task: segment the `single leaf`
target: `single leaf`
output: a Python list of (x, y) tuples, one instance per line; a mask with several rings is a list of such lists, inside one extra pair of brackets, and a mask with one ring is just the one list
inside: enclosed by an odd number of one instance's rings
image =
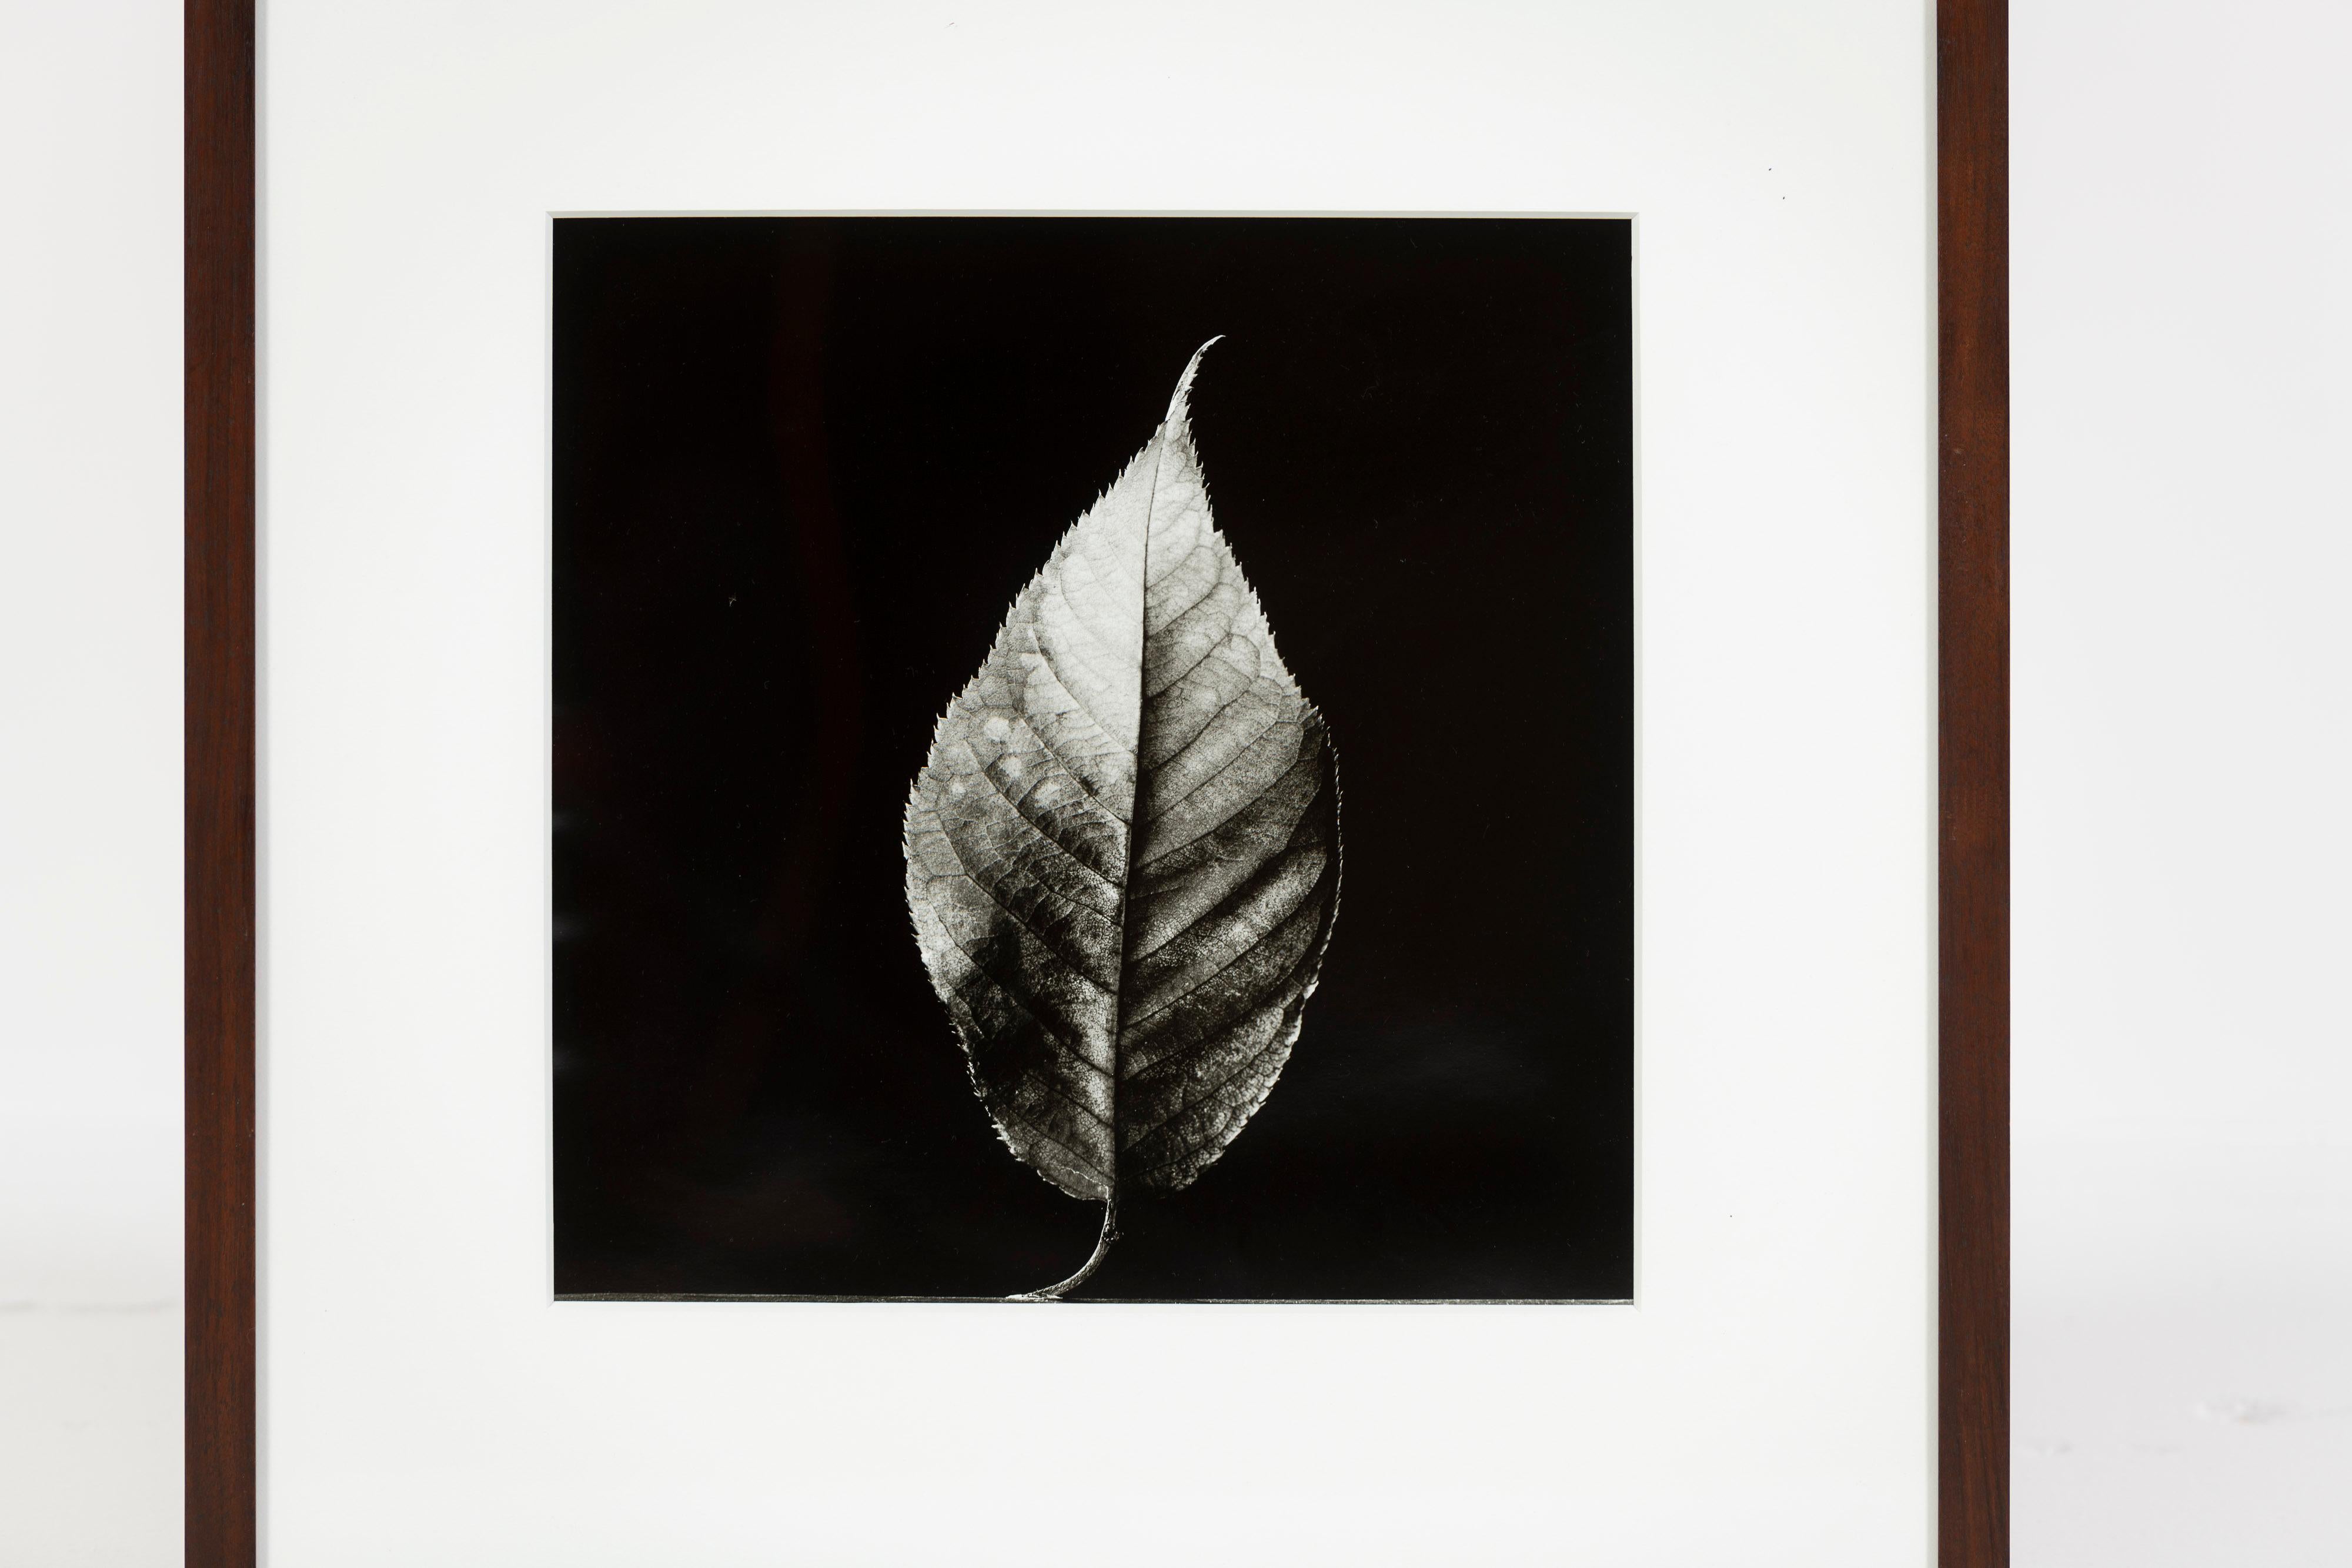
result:
[(1337, 786), (1327, 726), (1281, 662), (1259, 603), (1214, 521), (1188, 420), (1188, 395), (1205, 344), (1183, 371), (1162, 423), (1017, 597), (982, 666), (942, 716), (905, 811), (907, 895), (924, 963), (961, 1038), (975, 1089), (1008, 1147), (1066, 1194), (1105, 1204), (1102, 1239), (1084, 1269), (1040, 1296), (1057, 1296), (1090, 1274), (1113, 1239), (1121, 1196), (1180, 1190), (1219, 1157), (1272, 1090), (1299, 1034), (1336, 911), (1340, 870)]

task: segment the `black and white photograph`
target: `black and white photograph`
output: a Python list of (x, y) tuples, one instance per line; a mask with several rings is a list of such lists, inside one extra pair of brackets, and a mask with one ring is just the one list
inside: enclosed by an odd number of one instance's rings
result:
[[(2352, 674), (2340, 436), (2347, 423), (2351, 5), (1807, 0), (873, 4), (31, 0), (0, 11), (13, 244), (0, 248), (0, 1566), (1031, 1568), (1047, 1542), (1143, 1568), (2191, 1568), (2352, 1564), (2352, 1052), (2343, 1049)], [(1070, 1443), (1056, 1418), (1115, 1365), (1144, 1394), (1117, 1441)], [(2191, 195), (2256, 221), (2183, 225)]]
[(1633, 1281), (1633, 263), (1632, 222), (1612, 217), (561, 217), (552, 242), (554, 1284), (564, 1298), (1011, 1299), (1024, 1301), (1625, 1301)]

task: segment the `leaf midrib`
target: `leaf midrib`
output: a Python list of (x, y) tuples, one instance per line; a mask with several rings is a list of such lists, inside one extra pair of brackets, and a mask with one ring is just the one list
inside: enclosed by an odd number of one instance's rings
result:
[(1107, 1213), (1114, 1212), (1119, 1197), (1124, 1161), (1124, 1140), (1121, 1130), (1120, 1089), (1124, 1068), (1123, 1039), (1128, 983), (1127, 954), (1134, 932), (1135, 903), (1133, 886), (1139, 837), (1146, 825), (1145, 728), (1148, 721), (1147, 681), (1150, 665), (1150, 562), (1158, 487), (1169, 448), (1170, 420), (1165, 417), (1154, 434), (1153, 466), (1142, 517), (1142, 539), (1139, 568), (1134, 777), (1119, 887), (1121, 914), (1118, 954), (1112, 967), (1117, 988), (1110, 999), (1108, 1095), (1110, 1113), (1107, 1123), (1110, 1145), (1106, 1202)]

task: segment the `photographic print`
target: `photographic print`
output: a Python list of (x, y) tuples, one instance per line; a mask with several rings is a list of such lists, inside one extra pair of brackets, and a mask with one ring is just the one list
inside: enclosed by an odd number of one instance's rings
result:
[(559, 1296), (1065, 1301), (1614, 1301), (1631, 1297), (1633, 1257), (1633, 225), (1620, 218), (964, 217), (559, 218), (555, 223), (552, 360), (555, 1272)]

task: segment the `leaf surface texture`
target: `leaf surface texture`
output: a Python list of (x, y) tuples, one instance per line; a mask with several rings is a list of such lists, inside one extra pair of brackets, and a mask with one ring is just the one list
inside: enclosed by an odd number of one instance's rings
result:
[(1260, 604), (1215, 522), (1187, 414), (1196, 352), (1159, 428), (1018, 595), (983, 664), (941, 717), (904, 816), (908, 899), (923, 959), (961, 1041), (978, 1094), (1012, 1150), (1069, 1195), (1111, 1203), (1125, 1194), (1181, 1189), (1220, 1155), (1270, 1092), (1297, 1040), (1336, 913), (1340, 867), (1337, 786), (1327, 726), (1282, 663)]

